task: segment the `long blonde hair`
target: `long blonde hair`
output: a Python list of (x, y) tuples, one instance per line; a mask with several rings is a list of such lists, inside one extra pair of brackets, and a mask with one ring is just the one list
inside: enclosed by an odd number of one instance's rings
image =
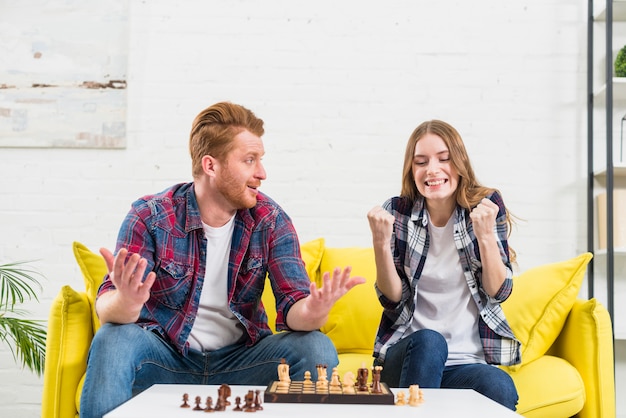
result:
[[(485, 197), (495, 192), (501, 194), (497, 189), (484, 186), (477, 180), (463, 141), (457, 130), (449, 124), (440, 120), (430, 120), (422, 123), (413, 131), (407, 143), (402, 174), (402, 181), (401, 196), (406, 197), (413, 201), (421, 196), (417, 188), (413, 174), (413, 163), (415, 150), (417, 142), (429, 133), (439, 136), (444, 142), (449, 151), (450, 162), (459, 174), (459, 183), (455, 193), (456, 201), (458, 205), (469, 211), (477, 205)], [(506, 209), (507, 236), (511, 233), (513, 222), (512, 216)], [(509, 247), (511, 263), (515, 261), (515, 252)]]

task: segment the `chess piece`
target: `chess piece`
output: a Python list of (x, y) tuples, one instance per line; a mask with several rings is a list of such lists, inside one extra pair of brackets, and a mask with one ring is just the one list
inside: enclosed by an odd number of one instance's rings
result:
[(181, 408), (189, 408), (190, 406), (188, 402), (189, 398), (189, 395), (186, 393), (184, 393), (183, 396), (183, 404), (180, 405)]
[(330, 385), (330, 389), (336, 390), (341, 388), (341, 384), (339, 378), (337, 367), (334, 367), (332, 370)]
[(231, 390), (230, 386), (226, 384), (222, 384), (218, 389), (218, 398), (222, 398), (224, 406), (228, 406), (232, 404), (230, 402), (228, 399), (231, 395)]
[(406, 405), (406, 401), (405, 394), (403, 391), (401, 391), (397, 393), (397, 399), (395, 405), (399, 406), (403, 406)]
[(278, 379), (279, 377), (278, 386), (279, 388), (284, 389), (288, 388), (291, 381), (289, 373), (289, 366), (284, 358), (282, 357), (281, 362), (278, 366)]
[(319, 364), (316, 368), (317, 368), (318, 380), (317, 378), (316, 384), (316, 388), (319, 390), (325, 390), (328, 388), (327, 371), (327, 367), (328, 366)]
[(364, 367), (362, 367), (358, 369), (357, 380), (357, 390), (361, 392), (369, 392), (367, 384), (368, 380), (368, 375), (369, 373), (367, 368), (363, 366)]
[(254, 408), (257, 410), (263, 410), (263, 408), (261, 404), (260, 394), (260, 390), (256, 390), (255, 393), (254, 404)]
[(216, 402), (216, 404), (214, 410), (215, 411), (224, 411), (226, 410), (225, 399), (221, 396), (219, 396)]
[(350, 394), (355, 393), (355, 388), (354, 373), (351, 371), (349, 371), (345, 373), (341, 384), (342, 384), (343, 392), (346, 393)]
[(310, 371), (305, 371), (304, 376), (303, 386), (306, 388), (309, 388), (314, 386), (311, 378), (311, 374)]
[(380, 383), (382, 367), (380, 366), (376, 366), (372, 367), (372, 387), (371, 392), (377, 394), (382, 393), (382, 388)]
[(235, 408), (234, 406), (233, 411), (242, 411), (241, 404), (241, 397), (239, 396), (238, 395), (235, 399)]
[(194, 406), (193, 410), (203, 410), (203, 409), (200, 404), (201, 404), (201, 398), (200, 396), (196, 396), (195, 399), (195, 408)]
[(256, 410), (254, 406), (254, 392), (250, 389), (246, 395), (245, 394), (244, 400), (244, 404), (243, 411), (246, 412), (256, 412)]
[(206, 398), (204, 411), (207, 412), (212, 412), (214, 411), (212, 405), (212, 398), (213, 397), (209, 396)]
[(423, 393), (418, 384), (414, 384), (409, 386), (409, 395), (408, 404), (411, 406), (418, 406), (423, 403)]

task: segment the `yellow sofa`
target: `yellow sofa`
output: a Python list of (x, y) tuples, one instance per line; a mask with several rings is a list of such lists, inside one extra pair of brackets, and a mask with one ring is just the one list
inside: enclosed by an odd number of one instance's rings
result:
[[(529, 418), (548, 417), (615, 418), (613, 344), (610, 317), (604, 307), (594, 299), (582, 300), (577, 297), (591, 254), (585, 253), (568, 260), (533, 268), (515, 277), (514, 291), (503, 307), (514, 331), (522, 343), (523, 364), (504, 368), (515, 381), (519, 394), (518, 413)], [(99, 325), (94, 313), (93, 303), (98, 285), (107, 271), (102, 258), (79, 243), (74, 243), (74, 253), (84, 276), (86, 290), (78, 292), (66, 285), (61, 289), (51, 308), (49, 321), (42, 404), (42, 417), (66, 418), (77, 417), (88, 349), (92, 338)], [(369, 367), (372, 362), (372, 349), (381, 311), (373, 286), (376, 273), (372, 248), (328, 248), (322, 238), (302, 244), (302, 253), (311, 279), (321, 284), (321, 274), (338, 266), (352, 265), (354, 274), (366, 277), (367, 283), (354, 288), (335, 305), (322, 331), (332, 339), (339, 354), (339, 375), (356, 370), (364, 363)], [(270, 325), (274, 325), (273, 297), (268, 285), (263, 297)]]

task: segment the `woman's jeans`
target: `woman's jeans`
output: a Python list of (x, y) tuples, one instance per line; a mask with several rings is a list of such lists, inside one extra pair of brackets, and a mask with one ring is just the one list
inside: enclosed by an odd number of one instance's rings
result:
[(324, 364), (331, 370), (338, 365), (337, 353), (330, 339), (320, 332), (284, 332), (265, 337), (252, 347), (248, 347), (244, 344), (236, 344), (211, 352), (199, 352), (191, 349), (186, 358), (155, 333), (134, 324), (120, 325), (104, 324), (95, 335), (90, 350), (86, 375), (80, 402), (80, 418), (100, 417), (155, 383), (168, 384), (235, 384), (264, 386), (278, 379), (277, 369), (283, 357), (289, 366), (292, 380), (304, 380), (304, 371), (310, 371), (313, 379), (317, 378), (315, 365)]
[(447, 344), (444, 337), (436, 331), (427, 329), (417, 331), (399, 341), (388, 349), (384, 363), (375, 360), (375, 364), (383, 367), (380, 379), (391, 387), (406, 388), (413, 384), (417, 384), (422, 388), (456, 388), (473, 389), (487, 397), (515, 411), (518, 399), (518, 395), (514, 383), (508, 374), (499, 368), (486, 364), (470, 364), (450, 366), (445, 366), (448, 354)]

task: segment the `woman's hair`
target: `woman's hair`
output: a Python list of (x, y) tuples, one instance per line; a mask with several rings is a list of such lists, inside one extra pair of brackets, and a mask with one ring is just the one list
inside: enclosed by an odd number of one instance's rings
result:
[[(421, 123), (413, 132), (407, 143), (403, 167), (401, 196), (408, 198), (414, 202), (420, 195), (416, 185), (413, 173), (413, 167), (414, 155), (417, 142), (429, 133), (439, 136), (444, 142), (449, 151), (450, 162), (459, 174), (459, 182), (455, 194), (457, 204), (470, 211), (485, 197), (499, 190), (481, 185), (476, 177), (464, 144), (460, 135), (454, 127), (440, 120), (432, 120)], [(506, 221), (509, 236), (512, 228), (513, 220), (510, 213), (506, 209)], [(511, 262), (515, 260), (515, 252), (509, 247)]]
[(189, 148), (192, 161), (192, 173), (195, 179), (202, 173), (202, 157), (210, 155), (217, 159), (222, 159), (230, 152), (233, 146), (233, 138), (242, 131), (246, 130), (260, 137), (264, 134), (263, 120), (255, 116), (253, 112), (240, 105), (233, 104), (228, 102), (220, 102), (209, 107), (200, 112), (193, 121), (190, 137)]

